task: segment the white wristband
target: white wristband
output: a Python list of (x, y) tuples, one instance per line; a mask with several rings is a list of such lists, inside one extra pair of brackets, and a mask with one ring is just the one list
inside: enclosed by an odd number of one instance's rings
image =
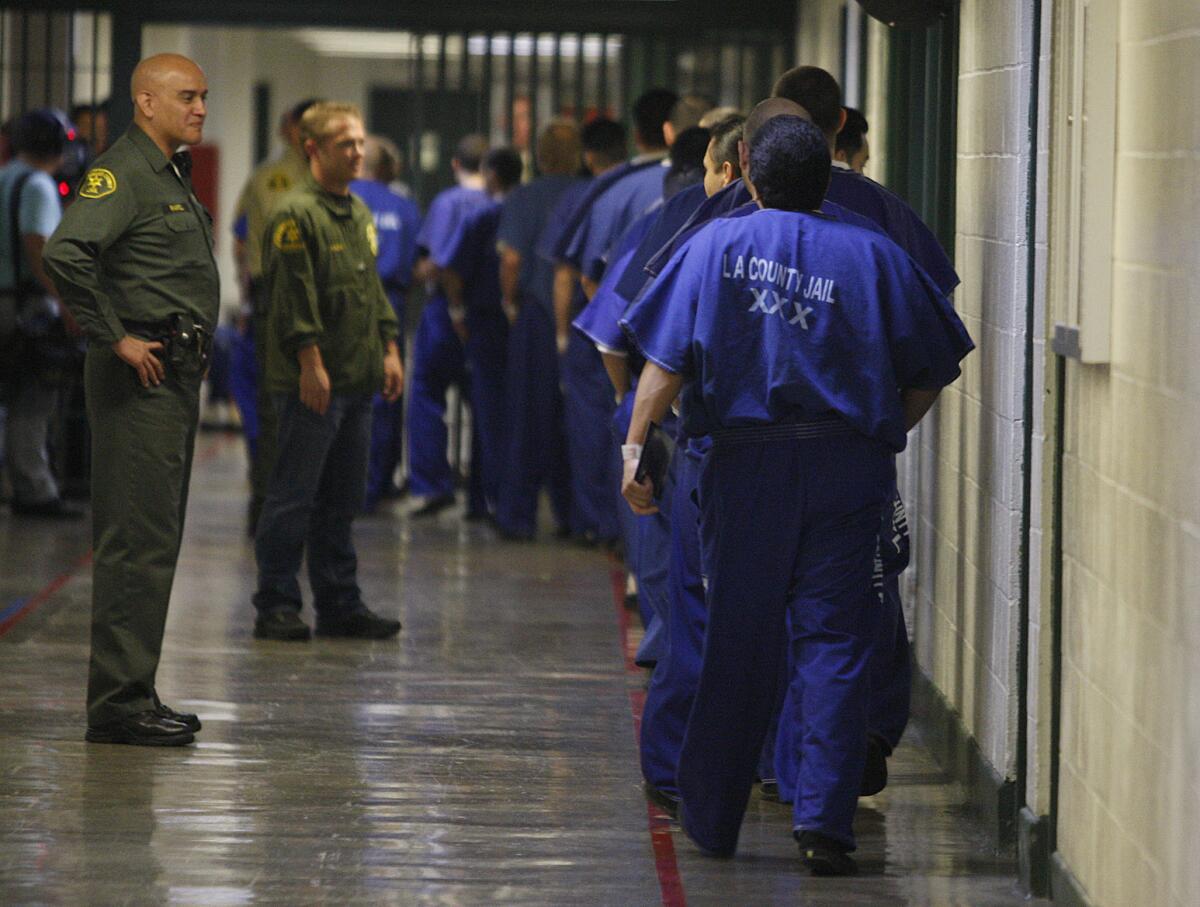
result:
[(637, 444), (623, 444), (621, 449), (623, 460), (627, 462), (631, 460), (635, 461), (640, 460), (643, 449), (643, 445)]

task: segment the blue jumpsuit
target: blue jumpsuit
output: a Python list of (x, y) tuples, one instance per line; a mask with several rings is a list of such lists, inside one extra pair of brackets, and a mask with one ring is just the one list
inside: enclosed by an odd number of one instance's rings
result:
[(455, 235), (448, 243), (448, 258), (444, 268), (462, 277), (467, 329), (465, 356), (469, 380), (469, 395), (472, 411), (472, 454), (469, 513), (476, 515), (494, 514), (499, 488), (504, 439), (505, 375), (509, 324), (502, 310), (496, 237), (502, 210), (500, 204), (493, 202), (468, 214), (460, 221)]
[[(375, 220), (378, 249), (376, 260), (377, 270), (399, 323), (398, 344), (402, 358), (405, 354), (405, 300), (417, 254), (416, 239), (421, 223), (420, 212), (415, 203), (396, 193), (383, 184), (372, 180), (355, 180), (350, 185), (351, 191), (361, 197), (371, 211)], [(402, 459), (403, 443), (403, 399), (389, 403), (379, 394), (372, 403), (372, 432), (365, 507), (370, 510), (382, 497), (395, 491), (394, 477)]]
[[(414, 342), (413, 358), (408, 391), (408, 441), (410, 488), (413, 495), (421, 497), (449, 496), (455, 492), (455, 478), (447, 455), (446, 394), (451, 385), (457, 385), (462, 393), (468, 388), (464, 348), (452, 326), (444, 294), (438, 291), (431, 295), (422, 311)], [(437, 267), (445, 267), (451, 250), (449, 246), (462, 222), (471, 213), (493, 203), (483, 190), (453, 187), (436, 196), (430, 206), (417, 238), (418, 250), (428, 254)], [(472, 505), (478, 505), (478, 492)]]
[[(671, 502), (671, 553), (668, 577), (668, 656), (658, 665), (648, 691), (642, 720), (641, 755), (643, 775), (650, 784), (669, 796), (677, 796), (676, 768), (697, 683), (707, 614), (705, 604), (699, 530), (699, 511), (695, 502), (699, 480), (699, 464), (711, 443), (708, 438), (680, 439), (677, 449), (683, 453), (675, 474), (678, 485)], [(758, 210), (740, 181), (713, 196), (685, 217), (679, 212), (675, 230), (659, 234), (686, 240), (706, 224), (700, 217), (742, 217)], [(821, 210), (837, 220), (878, 231), (871, 222), (827, 201)], [(774, 721), (764, 749), (761, 777), (775, 777), (775, 732), (778, 724)], [(631, 280), (628, 271), (618, 286), (636, 286), (635, 295), (639, 295), (649, 277), (643, 270), (641, 283)]]
[(705, 456), (700, 478), (701, 538), (708, 579), (708, 625), (699, 682), (677, 770), (684, 830), (702, 847), (715, 853), (733, 853), (766, 734), (776, 708), (778, 677), (790, 634), (803, 699), (795, 760), (804, 762), (794, 807), (794, 829), (818, 831), (853, 847), (852, 821), (865, 759), (870, 663), (880, 609), (870, 593), (882, 508), (894, 485), (894, 455), (907, 441), (899, 387), (940, 388), (957, 378), (959, 361), (973, 345), (946, 298), (894, 243), (881, 235), (815, 214), (760, 211), (710, 224), (690, 238), (622, 321), (647, 359), (690, 380), (684, 394), (684, 428), (690, 436), (712, 435), (714, 448)]
[[(631, 270), (640, 273), (646, 257), (658, 247), (655, 243), (669, 238), (704, 197), (703, 186), (689, 186), (635, 221), (618, 241), (595, 296), (575, 320), (574, 327), (605, 352), (626, 356), (629, 345), (618, 323), (633, 296), (623, 296), (622, 289)], [(619, 507), (623, 524), (629, 524), (625, 535), (636, 539), (635, 556), (630, 565), (639, 582), (639, 603), (645, 632), (635, 659), (639, 665), (654, 665), (654, 677), (662, 675), (669, 648), (671, 534), (676, 466), (673, 462), (666, 478), (663, 499), (658, 514), (637, 517), (626, 506)], [(623, 402), (613, 422), (618, 445), (624, 442), (633, 400), (632, 390)], [(647, 714), (653, 714), (654, 705), (649, 697), (643, 716), (641, 738), (644, 753), (648, 741), (653, 740), (655, 723), (646, 721)], [(669, 783), (660, 783), (646, 775), (653, 785), (674, 789), (673, 772)], [(670, 431), (674, 420), (667, 420), (663, 427)], [(652, 676), (651, 691), (656, 683)]]
[[(882, 511), (880, 545), (873, 581), (881, 606), (879, 633), (872, 654), (872, 689), (868, 725), (873, 736), (888, 755), (898, 744), (907, 725), (910, 712), (912, 673), (910, 644), (900, 596), (899, 577), (908, 565), (910, 547), (906, 515), (902, 499), (896, 490)], [(922, 268), (941, 293), (948, 296), (961, 281), (936, 237), (905, 202), (881, 185), (851, 169), (833, 167), (827, 199), (869, 220), (905, 251)], [(775, 765), (781, 801), (792, 801), (800, 768), (788, 759), (797, 749), (784, 737), (797, 722), (781, 722), (782, 731), (777, 746)], [(803, 691), (794, 688), (787, 693), (782, 709), (799, 710)]]
[(499, 531), (512, 537), (531, 538), (536, 534), (538, 499), (541, 488), (547, 486), (558, 529), (580, 534), (585, 529), (572, 521), (570, 475), (556, 344), (553, 305), (554, 265), (536, 252), (546, 230), (553, 229), (551, 217), (560, 199), (580, 182), (569, 176), (545, 176), (517, 189), (505, 200), (497, 234), (498, 245), (520, 254), (519, 313), (509, 332), (506, 381), (505, 418), (506, 429), (496, 518)]
[[(567, 350), (559, 356), (560, 385), (563, 397), (564, 421), (570, 478), (572, 530), (580, 539), (611, 542), (620, 536), (618, 500), (611, 488), (621, 466), (609, 443), (609, 425), (614, 408), (613, 396), (608, 390), (606, 373), (597, 349), (574, 332), (570, 332)], [(585, 206), (595, 193), (597, 185), (610, 177), (607, 173), (601, 178), (579, 181), (564, 190), (549, 214), (537, 241), (537, 256), (552, 269), (561, 261), (572, 231), (586, 212)], [(576, 283), (570, 312), (578, 312), (587, 302), (582, 290)]]

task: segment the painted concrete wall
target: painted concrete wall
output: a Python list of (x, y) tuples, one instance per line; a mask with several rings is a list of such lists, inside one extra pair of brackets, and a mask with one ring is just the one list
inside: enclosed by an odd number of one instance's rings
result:
[(1192, 0), (1119, 0), (1120, 28), (1112, 362), (1109, 366), (1070, 364), (1067, 371), (1063, 516), (1064, 646), (1060, 850), (1096, 905), (1194, 905), (1200, 903), (1200, 772), (1200, 470), (1200, 237), (1196, 213), (1200, 208), (1200, 7)]
[(914, 638), (919, 664), (958, 713), (997, 775), (1015, 776), (1017, 700), (1016, 656), (1019, 628), (1026, 313), (1029, 248), (1027, 233), (1029, 83), (1033, 56), (1029, 5), (966, 0), (961, 6), (956, 227), (956, 266), (963, 280), (954, 301), (978, 348), (965, 363), (962, 379), (946, 390), (920, 435), (920, 497), (916, 504), (918, 575)]

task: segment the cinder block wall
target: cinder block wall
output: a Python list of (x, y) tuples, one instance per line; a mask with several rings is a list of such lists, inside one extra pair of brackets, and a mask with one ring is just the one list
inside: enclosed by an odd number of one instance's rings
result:
[(961, 6), (956, 205), (956, 266), (963, 280), (954, 301), (977, 345), (957, 383), (946, 390), (919, 437), (921, 475), (914, 519), (918, 558), (914, 636), (919, 664), (958, 714), (996, 774), (1006, 779), (1015, 776), (1020, 575), (1025, 369), (1028, 243), (1029, 102), (1034, 53), (1029, 5), (966, 0)]
[(1192, 0), (1121, 0), (1112, 361), (1110, 366), (1068, 365), (1064, 479), (1064, 667), (1059, 842), (1061, 851), (1095, 905), (1200, 905), (1200, 561), (1200, 127), (1200, 7)]

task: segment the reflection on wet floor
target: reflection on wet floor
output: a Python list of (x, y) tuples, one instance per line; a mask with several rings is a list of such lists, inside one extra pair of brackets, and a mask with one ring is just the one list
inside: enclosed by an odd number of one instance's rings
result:
[[(699, 856), (677, 831), (656, 849), (640, 789), (630, 701), (642, 679), (626, 674), (606, 556), (563, 543), (505, 544), (447, 511), (434, 522), (410, 524), (397, 510), (359, 523), (361, 580), (369, 605), (405, 621), (401, 638), (388, 642), (263, 643), (251, 639), (253, 553), (242, 531), (244, 466), (238, 444), (204, 440), (159, 681), (164, 698), (205, 721), (197, 745), (177, 751), (89, 745), (82, 742), (90, 584), (86, 564), (0, 639), (0, 904), (78, 904), (676, 904), (1018, 905), (1014, 867), (965, 816), (963, 792), (948, 782), (914, 733), (891, 762), (891, 787), (859, 808), (860, 878), (814, 880), (798, 864), (786, 806), (753, 801), (735, 861), (713, 861)], [(87, 546), (87, 528), (17, 523), (0, 514), (0, 609), (33, 595), (76, 565)]]

